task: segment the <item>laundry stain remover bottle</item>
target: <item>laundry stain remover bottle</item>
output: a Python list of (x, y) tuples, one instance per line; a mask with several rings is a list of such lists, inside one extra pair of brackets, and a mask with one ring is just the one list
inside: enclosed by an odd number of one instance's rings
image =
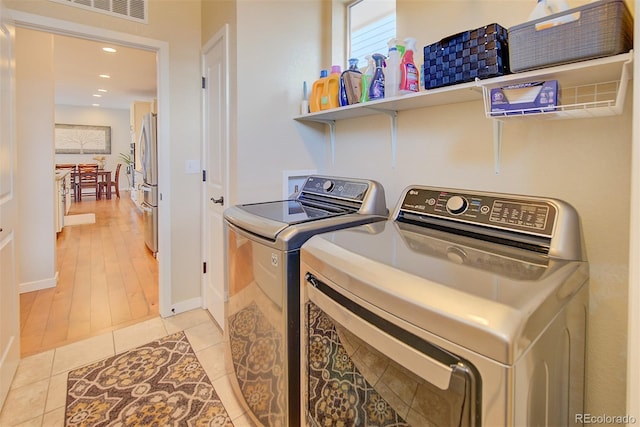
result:
[(405, 50), (400, 65), (400, 93), (403, 94), (411, 93), (419, 91), (419, 82), (420, 82), (418, 69), (415, 64), (414, 59), (414, 54), (416, 50), (416, 39), (412, 38), (407, 38), (404, 40), (405, 44)]
[(373, 100), (382, 99), (385, 97), (385, 78), (383, 69), (385, 56), (377, 53), (372, 55), (372, 58), (375, 63), (375, 68), (369, 90), (369, 100)]
[(366, 57), (367, 61), (367, 67), (361, 77), (361, 93), (360, 102), (363, 103), (369, 101), (369, 91), (373, 75), (374, 68), (375, 68), (373, 60), (371, 56), (367, 55)]

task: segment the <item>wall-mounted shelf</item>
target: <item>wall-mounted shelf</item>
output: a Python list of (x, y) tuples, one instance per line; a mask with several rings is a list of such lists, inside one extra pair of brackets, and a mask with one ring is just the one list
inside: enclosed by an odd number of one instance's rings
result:
[[(633, 50), (623, 54), (530, 71), (418, 92), (411, 94), (302, 115), (293, 118), (298, 121), (326, 123), (330, 128), (332, 158), (335, 151), (335, 121), (380, 114), (387, 114), (391, 120), (391, 132), (392, 166), (395, 166), (397, 143), (396, 139), (397, 113), (401, 111), (473, 101), (484, 100), (485, 116), (494, 120), (494, 153), (496, 174), (499, 170), (503, 123), (509, 120), (528, 119), (569, 119), (607, 116), (621, 114), (623, 109), (628, 82), (632, 75)], [(542, 113), (533, 113), (523, 110), (514, 115), (502, 116), (491, 115), (487, 93), (493, 88), (540, 80), (558, 80), (561, 92), (560, 105), (555, 110)]]

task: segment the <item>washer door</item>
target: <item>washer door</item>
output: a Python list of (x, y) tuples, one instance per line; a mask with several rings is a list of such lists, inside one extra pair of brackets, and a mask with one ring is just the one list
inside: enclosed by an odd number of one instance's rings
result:
[(305, 283), (307, 300), (304, 306), (303, 350), (302, 371), (305, 400), (303, 404), (307, 423), (313, 426), (323, 426), (330, 422), (352, 426), (476, 426), (478, 421), (479, 401), (476, 397), (477, 384), (475, 370), (471, 365), (444, 350), (401, 329), (351, 301), (312, 275), (307, 274)]

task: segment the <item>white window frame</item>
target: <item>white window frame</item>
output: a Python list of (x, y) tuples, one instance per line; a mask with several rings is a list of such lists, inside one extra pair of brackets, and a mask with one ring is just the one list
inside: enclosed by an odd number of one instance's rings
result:
[[(384, 14), (355, 31), (361, 31), (374, 28), (382, 22), (384, 24), (383, 31), (383, 35), (377, 36), (379, 44), (377, 48), (371, 48), (376, 51), (368, 51), (361, 55), (355, 54), (352, 45), (352, 8), (366, 1), (372, 2), (377, 0), (356, 0), (346, 4), (347, 26), (346, 36), (347, 42), (347, 58), (357, 57), (359, 61), (358, 67), (363, 68), (367, 66), (364, 56), (376, 53), (386, 55), (388, 50), (387, 43), (390, 39), (397, 37), (395, 6), (391, 14)], [(390, 32), (384, 29), (389, 27), (389, 25), (392, 25), (393, 30)]]

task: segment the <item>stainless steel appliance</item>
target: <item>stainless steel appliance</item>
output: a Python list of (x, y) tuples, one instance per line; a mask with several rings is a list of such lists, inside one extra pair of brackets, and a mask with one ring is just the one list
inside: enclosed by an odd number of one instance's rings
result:
[(588, 264), (584, 255), (578, 213), (566, 203), (555, 199), (417, 186), (407, 187), (389, 221), (317, 235), (308, 240), (301, 248), (301, 322), (303, 400), (301, 410), (308, 425), (391, 426), (572, 426), (580, 423), (584, 400), (585, 332), (588, 309)]
[(158, 163), (157, 140), (157, 115), (154, 113), (147, 113), (143, 118), (139, 140), (143, 183), (140, 185), (144, 195), (141, 205), (143, 211), (145, 244), (155, 255), (158, 251)]
[(227, 363), (231, 372), (233, 388), (255, 423), (266, 426), (296, 426), (300, 419), (299, 347), (300, 289), (299, 247), (315, 233), (386, 220), (388, 215), (383, 187), (375, 181), (335, 177), (309, 176), (295, 199), (234, 206), (224, 211), (227, 266), (226, 283), (228, 296), (225, 306)]

